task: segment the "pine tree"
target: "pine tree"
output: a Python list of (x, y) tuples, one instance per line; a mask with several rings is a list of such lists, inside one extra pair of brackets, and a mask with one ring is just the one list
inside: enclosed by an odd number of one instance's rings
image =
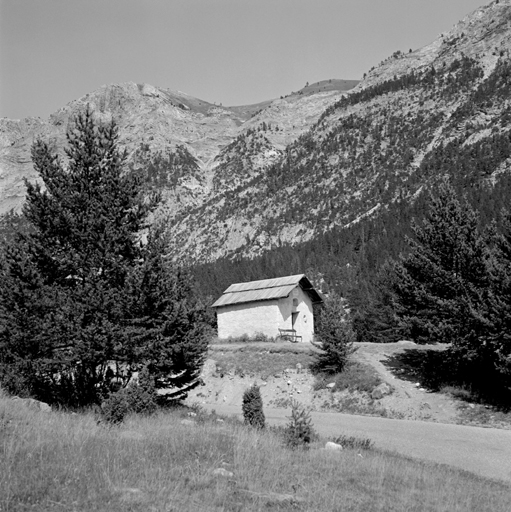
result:
[(212, 335), (213, 314), (198, 296), (190, 272), (169, 263), (166, 253), (167, 245), (164, 222), (156, 225), (149, 234), (148, 241), (143, 251), (141, 263), (130, 276), (126, 295), (128, 304), (126, 309), (131, 313), (127, 328), (135, 351), (134, 359), (143, 359), (147, 369), (156, 381), (156, 388), (166, 388), (167, 397), (174, 399), (185, 397), (187, 391), (199, 384), (199, 374), (207, 352), (208, 343)]
[(315, 340), (313, 344), (319, 351), (316, 355), (316, 360), (314, 365), (316, 370), (331, 373), (341, 372), (348, 362), (350, 356), (355, 350), (353, 344), (355, 340), (355, 334), (352, 328), (348, 313), (346, 311), (342, 298), (333, 291), (317, 312), (315, 328)]
[(445, 181), (440, 187), (438, 194), (432, 197), (427, 215), (422, 224), (413, 226), (414, 237), (408, 239), (410, 253), (391, 265), (394, 278), (391, 286), (398, 302), (397, 313), (408, 335), (419, 342), (452, 342), (454, 348), (463, 352), (465, 356), (471, 351), (477, 351), (481, 340), (489, 328), (487, 316), (487, 297), (490, 281), (488, 262), (490, 258), (489, 235), (481, 233), (478, 227), (478, 215), (468, 204), (459, 201), (453, 188)]
[[(150, 343), (148, 336), (140, 336), (141, 326), (133, 337), (133, 323), (139, 312), (133, 305), (134, 283), (141, 272), (150, 275), (146, 280), (168, 282), (171, 270), (160, 266), (147, 267), (147, 255), (154, 247), (144, 248), (140, 242), (140, 234), (148, 214), (156, 204), (155, 199), (143, 198), (140, 178), (132, 173), (125, 173), (125, 155), (119, 151), (116, 124), (96, 124), (92, 111), (88, 110), (78, 115), (67, 136), (67, 165), (60, 159), (45, 142), (38, 140), (31, 149), (34, 166), (41, 176), (44, 186), (27, 183), (27, 197), (23, 212), (30, 226), (29, 234), (22, 234), (5, 248), (1, 263), (0, 304), (0, 383), (10, 391), (69, 406), (81, 406), (98, 402), (109, 393), (113, 367), (128, 372), (145, 363), (146, 354), (159, 342)], [(185, 348), (166, 351), (160, 358), (173, 357), (173, 361), (158, 365), (162, 372), (167, 367), (174, 372), (192, 378), (183, 367), (189, 344)], [(177, 344), (197, 328), (192, 317), (186, 317), (181, 308), (175, 317), (187, 319), (173, 336), (172, 343)], [(168, 314), (168, 308), (150, 310), (150, 305), (144, 304), (150, 318)], [(182, 306), (189, 288), (184, 287), (175, 301)], [(164, 332), (168, 324), (161, 322), (160, 329)], [(200, 365), (200, 357), (192, 356), (193, 361)], [(137, 293), (146, 285), (141, 281)]]
[(511, 215), (507, 213), (503, 233), (495, 236), (496, 242), (493, 257), (490, 261), (491, 289), (489, 296), (488, 316), (491, 323), (491, 332), (485, 341), (484, 348), (498, 372), (507, 382), (507, 387), (511, 381)]

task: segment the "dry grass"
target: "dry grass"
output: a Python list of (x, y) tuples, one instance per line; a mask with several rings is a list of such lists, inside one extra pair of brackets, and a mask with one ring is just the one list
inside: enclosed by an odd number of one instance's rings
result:
[(240, 376), (258, 376), (264, 379), (272, 375), (280, 374), (286, 369), (291, 368), (295, 368), (299, 362), (303, 368), (308, 368), (313, 360), (313, 356), (309, 349), (305, 350), (301, 346), (291, 344), (283, 345), (279, 344), (262, 346), (253, 344), (251, 345), (236, 347), (227, 347), (223, 350), (217, 347), (210, 353), (210, 357), (216, 361), (217, 365), (217, 371), (225, 373), (233, 372)]
[[(33, 413), (4, 398), (0, 398), (0, 511), (7, 511), (150, 511), (257, 511), (261, 510), (350, 511), (508, 511), (511, 498), (511, 487), (449, 468), (424, 464), (376, 451), (346, 450), (332, 453), (314, 448), (308, 451), (291, 451), (284, 448), (278, 436), (268, 432), (259, 432), (234, 424), (209, 421), (182, 425), (183, 413), (165, 412), (149, 418), (133, 417), (120, 427), (108, 428), (96, 424), (93, 414)], [(293, 495), (303, 501), (299, 503), (277, 503), (270, 493)], [(235, 475), (230, 478), (215, 477), (211, 472), (222, 466)]]

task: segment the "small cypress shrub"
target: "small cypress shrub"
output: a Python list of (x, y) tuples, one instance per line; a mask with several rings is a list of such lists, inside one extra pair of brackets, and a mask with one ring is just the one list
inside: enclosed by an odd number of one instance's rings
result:
[(294, 449), (299, 448), (308, 448), (309, 444), (316, 439), (318, 436), (314, 429), (309, 411), (305, 409), (305, 407), (296, 400), (292, 400), (291, 405), (291, 415), (288, 425), (286, 426), (284, 438), (287, 446)]
[(147, 414), (152, 414), (157, 409), (154, 379), (146, 368), (140, 372), (138, 383), (121, 389), (116, 392), (111, 394), (101, 405), (101, 411), (103, 420), (110, 424), (118, 424), (123, 422), (128, 413)]
[(138, 384), (133, 386), (129, 386), (125, 389), (130, 411), (139, 414), (144, 414), (148, 415), (154, 413), (157, 407), (156, 400), (156, 389), (154, 377), (153, 377), (146, 367), (139, 373)]
[(101, 416), (104, 421), (109, 424), (114, 425), (122, 423), (129, 412), (129, 403), (123, 389), (110, 395), (101, 405)]
[(257, 428), (262, 429), (265, 427), (265, 416), (264, 416), (262, 399), (259, 386), (253, 384), (250, 388), (246, 389), (243, 395), (242, 410), (245, 423)]

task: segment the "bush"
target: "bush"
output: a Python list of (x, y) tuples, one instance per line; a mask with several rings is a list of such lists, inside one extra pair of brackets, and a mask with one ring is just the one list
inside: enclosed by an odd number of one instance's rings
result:
[(254, 384), (244, 392), (243, 397), (242, 409), (245, 422), (253, 427), (261, 429), (265, 428), (265, 416), (264, 416), (262, 399), (259, 386)]
[(346, 389), (351, 391), (355, 391), (371, 393), (375, 387), (382, 383), (382, 381), (377, 372), (370, 365), (357, 362), (347, 364), (343, 371), (335, 376), (335, 382), (336, 384), (334, 390), (338, 391)]
[(318, 436), (313, 427), (309, 411), (306, 410), (302, 404), (295, 400), (292, 400), (291, 405), (291, 414), (290, 421), (286, 427), (284, 434), (285, 441), (287, 446), (294, 449), (299, 448), (308, 448), (309, 444), (318, 438)]
[(123, 389), (110, 395), (107, 400), (104, 401), (101, 406), (101, 414), (102, 418), (106, 423), (114, 425), (122, 423), (129, 412), (129, 403)]
[(219, 338), (212, 340), (212, 344), (220, 344), (243, 343), (263, 342), (268, 343), (275, 343), (276, 339), (265, 334), (261, 332), (256, 332), (251, 338), (248, 334), (244, 334), (238, 337), (231, 337), (221, 339)]
[(157, 407), (156, 398), (156, 390), (154, 380), (147, 369), (140, 371), (138, 383), (127, 386), (112, 394), (102, 403), (101, 409), (103, 420), (110, 424), (118, 424), (123, 422), (127, 414), (132, 413), (148, 415), (154, 413)]
[(360, 438), (352, 436), (342, 435), (332, 439), (332, 441), (343, 446), (343, 448), (348, 448), (360, 450), (369, 450), (373, 448), (373, 443), (370, 439), (366, 438)]
[(331, 374), (341, 372), (347, 364), (349, 357), (355, 350), (353, 346), (355, 339), (355, 335), (348, 315), (344, 308), (343, 300), (339, 295), (332, 293), (328, 299), (318, 312), (315, 331), (318, 343), (314, 341), (314, 346), (320, 350), (316, 355), (316, 361), (313, 367), (316, 371), (322, 371)]

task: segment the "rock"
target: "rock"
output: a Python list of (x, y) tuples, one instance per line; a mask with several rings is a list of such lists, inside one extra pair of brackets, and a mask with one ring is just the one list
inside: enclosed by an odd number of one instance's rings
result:
[(325, 445), (324, 449), (330, 451), (338, 451), (343, 450), (342, 444), (341, 446), (340, 444), (333, 442), (327, 442)]
[(25, 406), (29, 409), (33, 411), (40, 412), (51, 412), (52, 410), (51, 406), (47, 403), (30, 398), (24, 398), (14, 397), (12, 400), (20, 403)]
[(190, 412), (186, 415), (189, 417), (196, 417), (197, 415), (197, 413), (196, 413), (192, 411), (193, 412)]
[(234, 477), (234, 473), (230, 472), (223, 468), (217, 468), (211, 473), (215, 476), (227, 478), (231, 478)]
[(291, 379), (290, 381), (289, 379), (287, 382), (288, 385), (291, 385), (292, 383)]
[(415, 387), (419, 388), (420, 387), (420, 383), (416, 383), (415, 386)]
[(401, 340), (397, 342), (398, 344), (403, 345), (415, 345), (415, 342), (408, 340)]
[(380, 399), (387, 395), (391, 394), (392, 393), (392, 389), (389, 385), (385, 383), (381, 383), (381, 384), (374, 388), (372, 392), (371, 393), (371, 398), (376, 399)]
[(224, 423), (224, 419), (220, 418), (219, 417), (216, 421), (218, 422), (216, 423)]
[(471, 409), (474, 409), (475, 408), (475, 404), (471, 404), (473, 403), (469, 404), (468, 404)]
[(431, 407), (429, 403), (427, 402), (423, 402), (420, 407), (422, 408), (420, 409), (431, 409)]
[(302, 370), (302, 365), (301, 363), (297, 363), (296, 366), (297, 373), (300, 374)]
[(336, 385), (336, 383), (334, 382), (327, 384), (326, 387), (328, 389), (333, 389)]
[(191, 426), (195, 425), (195, 422), (192, 420), (187, 419), (183, 419), (180, 423), (183, 425)]
[(284, 494), (269, 492), (271, 493), (257, 492), (252, 491), (245, 489), (239, 489), (239, 492), (243, 493), (253, 498), (257, 498), (259, 500), (264, 500), (267, 505), (284, 505), (289, 504), (294, 505), (301, 504), (305, 502), (304, 498), (289, 494)]

